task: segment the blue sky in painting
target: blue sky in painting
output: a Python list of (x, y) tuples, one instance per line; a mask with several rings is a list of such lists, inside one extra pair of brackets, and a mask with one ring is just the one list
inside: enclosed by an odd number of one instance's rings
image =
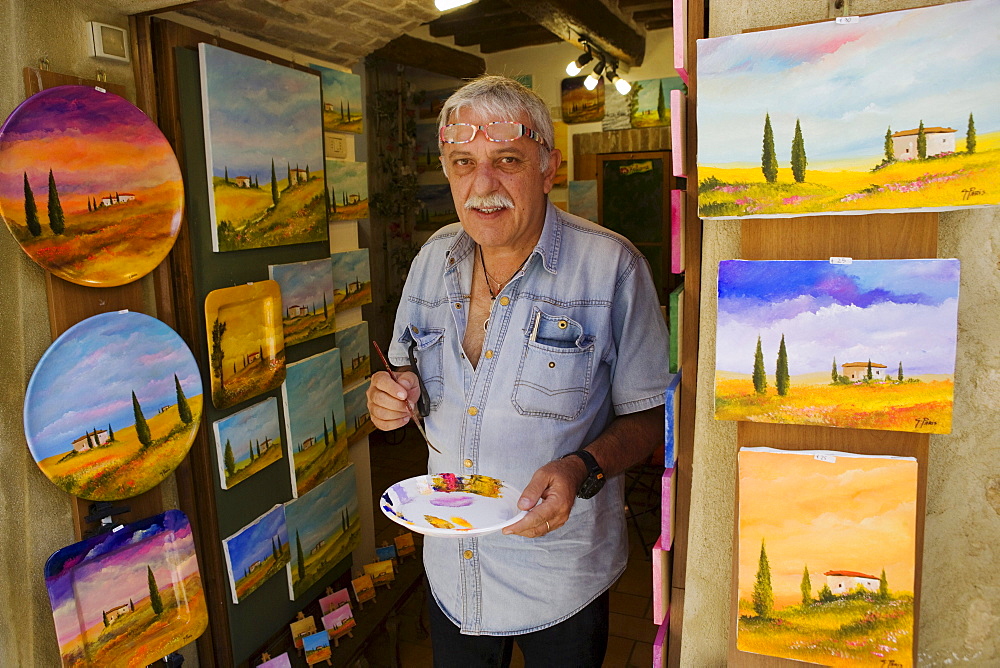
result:
[[(358, 513), (355, 473), (353, 463), (348, 466), (301, 497), (285, 504), (289, 535), (294, 542), (296, 531), (299, 535), (304, 552), (307, 556), (311, 548), (321, 540), (326, 539), (341, 531), (341, 511), (346, 508), (351, 518), (355, 518)], [(293, 572), (298, 562), (296, 550), (292, 549), (291, 561)]]
[(323, 96), (324, 102), (333, 104), (339, 111), (339, 106), (342, 101), (346, 110), (348, 102), (353, 115), (362, 111), (361, 82), (361, 76), (315, 65), (310, 66), (320, 72), (322, 80)]
[(336, 415), (337, 423), (344, 424), (343, 386), (341, 373), (340, 350), (335, 348), (286, 366), (286, 381), (283, 387), (287, 426), (291, 445), (298, 446), (308, 437), (322, 438), (324, 419), (332, 434), (331, 414)]
[(330, 648), (330, 638), (327, 632), (324, 630), (303, 638), (303, 645), (306, 652), (314, 651), (325, 647)]
[(288, 544), (288, 536), (283, 505), (278, 505), (237, 534), (227, 538), (224, 542), (229, 555), (234, 580), (240, 579), (251, 564), (257, 561), (262, 561), (272, 555), (272, 540), (275, 536), (279, 537), (282, 546)]
[(319, 260), (279, 265), (269, 265), (270, 277), (279, 283), (281, 292), (283, 317), (287, 314), (287, 308), (292, 305), (304, 305), (321, 313), (324, 296), (328, 305), (333, 307), (333, 281), (331, 263), (327, 257)]
[(215, 423), (217, 434), (217, 445), (220, 461), (224, 453), (225, 442), (230, 441), (236, 463), (250, 458), (250, 442), (264, 442), (266, 438), (274, 441), (280, 438), (280, 430), (277, 403), (277, 399), (272, 397)]
[(367, 163), (336, 160), (326, 160), (326, 183), (328, 188), (334, 188), (338, 206), (341, 202), (343, 193), (356, 194), (363, 200), (368, 199)]
[(367, 381), (348, 391), (344, 396), (344, 400), (348, 423), (348, 429), (353, 431), (355, 418), (368, 412), (366, 394), (370, 381)]
[(212, 175), (222, 177), (227, 166), (230, 177), (255, 174), (261, 183), (270, 182), (271, 159), (275, 162), (277, 179), (285, 178), (288, 164), (317, 171), (323, 163), (322, 111), (320, 96), (320, 76), (297, 70), (201, 43), (203, 102), (208, 117), (206, 143), (210, 144)]
[(736, 163), (759, 165), (765, 114), (770, 113), (780, 166), (788, 165), (796, 118), (801, 120), (809, 164), (843, 159), (870, 160), (872, 167), (882, 158), (885, 133), (917, 128), (922, 119), (926, 126), (947, 126), (956, 130), (956, 140), (964, 139), (969, 113), (973, 113), (979, 135), (1000, 130), (1000, 3), (993, 0), (969, 0), (920, 9), (861, 17), (858, 24), (838, 25), (832, 21), (789, 28), (698, 40), (698, 163), (705, 165)]
[(334, 282), (335, 288), (341, 289), (349, 282), (358, 281), (365, 283), (371, 280), (370, 274), (369, 253), (367, 249), (358, 250), (335, 253), (331, 255), (333, 266)]
[(683, 90), (684, 86), (683, 81), (680, 77), (671, 77), (636, 81), (643, 87), (638, 92), (638, 107), (639, 111), (657, 110), (658, 106), (660, 87), (661, 82), (662, 86), (665, 106), (669, 110), (670, 102), (669, 95), (669, 91), (676, 89)]
[(716, 369), (751, 374), (757, 338), (759, 334), (767, 365), (776, 356), (782, 333), (789, 353), (789, 370), (792, 375), (829, 370), (834, 356), (839, 363), (871, 360), (894, 368), (901, 361), (908, 374), (950, 374), (954, 372), (959, 268), (958, 260), (859, 260), (847, 265), (835, 265), (825, 261), (729, 261), (720, 262)]
[(359, 355), (370, 356), (370, 343), (368, 339), (368, 322), (361, 322), (359, 324), (336, 332), (336, 339), (337, 345), (341, 352), (342, 364), (346, 373), (350, 366), (352, 360)]
[(134, 390), (146, 418), (156, 415), (160, 407), (176, 404), (175, 373), (188, 399), (203, 393), (200, 374), (192, 354), (182, 339), (167, 325), (147, 315), (133, 312), (101, 314), (83, 321), (68, 330), (48, 349), (32, 375), (26, 398), (25, 430), (31, 450), (36, 460), (72, 450), (71, 441), (94, 429), (120, 429), (135, 424), (131, 394)]

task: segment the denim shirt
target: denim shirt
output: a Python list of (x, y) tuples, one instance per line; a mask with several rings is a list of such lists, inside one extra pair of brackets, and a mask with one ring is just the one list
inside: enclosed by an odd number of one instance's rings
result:
[[(462, 349), (476, 255), (474, 242), (457, 223), (441, 229), (422, 247), (411, 267), (398, 311), (389, 356), (393, 365), (409, 365), (407, 350), (414, 339), (417, 366), (429, 399), (428, 436), (442, 454), (429, 451), (429, 473), (486, 474), (522, 490), (540, 466), (593, 442), (615, 416), (660, 406), (669, 380), (667, 335), (647, 262), (629, 241), (611, 231), (548, 204), (542, 234), (527, 262), (494, 300), (483, 351), (475, 368), (466, 358)], [(479, 537), (457, 538), (425, 537), (423, 559), (433, 594), (443, 611), (467, 635), (514, 635), (546, 628), (575, 614), (611, 586), (626, 567), (627, 547), (622, 476), (616, 476), (591, 500), (576, 499), (568, 523), (537, 539), (496, 533)]]

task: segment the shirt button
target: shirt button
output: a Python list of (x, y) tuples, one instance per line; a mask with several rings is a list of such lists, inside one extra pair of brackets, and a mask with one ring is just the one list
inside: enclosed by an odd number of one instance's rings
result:
[(569, 326), (568, 325), (567, 321), (561, 319), (558, 323), (558, 327), (561, 329), (565, 329)]
[(555, 368), (556, 365), (555, 362), (551, 361), (548, 363), (548, 367), (551, 368)]
[(415, 326), (413, 326), (412, 325), (411, 330), (413, 334), (417, 334), (419, 333), (419, 329)]
[(456, 303), (455, 306), (455, 308), (460, 310), (462, 307), (461, 303)]
[(492, 359), (493, 355), (494, 357), (494, 352), (491, 350), (487, 350), (485, 354), (485, 357), (488, 359)]
[(507, 296), (503, 296), (499, 300), (502, 306), (504, 306), (508, 305), (510, 300)]
[(478, 413), (478, 409), (474, 406), (470, 407), (469, 407), (468, 411), (467, 411), (470, 416), (476, 416)]
[(474, 555), (472, 550), (465, 550), (463, 553), (463, 557), (467, 560), (472, 559)]
[(473, 466), (473, 461), (470, 459), (465, 459), (463, 463), (463, 465), (467, 468), (472, 468)]

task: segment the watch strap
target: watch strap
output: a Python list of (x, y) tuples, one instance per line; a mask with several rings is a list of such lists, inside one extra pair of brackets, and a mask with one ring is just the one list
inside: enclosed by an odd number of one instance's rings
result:
[(603, 487), (605, 480), (604, 472), (592, 454), (583, 448), (563, 456), (563, 458), (575, 456), (581, 459), (584, 463), (588, 472), (588, 476), (583, 482), (577, 494), (577, 497), (587, 499), (593, 497)]

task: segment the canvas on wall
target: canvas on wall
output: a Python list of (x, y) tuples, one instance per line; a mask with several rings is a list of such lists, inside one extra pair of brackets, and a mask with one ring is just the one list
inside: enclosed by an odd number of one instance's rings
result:
[(568, 208), (570, 213), (594, 222), (599, 221), (598, 200), (597, 194), (598, 189), (596, 180), (575, 180), (568, 183)]
[(438, 141), (438, 127), (436, 123), (416, 123), (415, 128), (414, 157), (417, 173), (441, 171), (440, 152)]
[(284, 505), (289, 534), (294, 544), (291, 560), (287, 567), (290, 599), (294, 600), (315, 584), (360, 544), (360, 514), (358, 506), (354, 468), (352, 464), (316, 487), (307, 494)]
[(369, 202), (367, 172), (367, 163), (337, 160), (326, 160), (326, 178), (327, 196), (330, 220), (354, 220), (368, 218), (369, 214)]
[(604, 115), (604, 108), (605, 90), (603, 76), (599, 81), (594, 90), (587, 90), (584, 84), (585, 76), (578, 76), (563, 79), (561, 83), (561, 100), (562, 122), (571, 124), (601, 121)]
[(282, 387), (293, 496), (301, 496), (346, 466), (348, 462), (346, 422), (341, 374), (340, 350), (335, 348), (288, 365), (286, 379)]
[(221, 485), (223, 489), (229, 489), (275, 462), (281, 459), (283, 446), (279, 422), (277, 399), (271, 397), (223, 419), (214, 422), (213, 426)]
[(289, 562), (290, 556), (289, 538), (283, 506), (279, 504), (223, 541), (233, 603), (238, 604), (284, 567)]
[(796, 451), (765, 448), (741, 448), (739, 454), (738, 572), (737, 648), (743, 651), (832, 666), (914, 666), (914, 589), (915, 585), (918, 466), (915, 458), (859, 455), (832, 451)]
[(320, 76), (201, 43), (199, 49), (204, 125), (213, 250), (221, 252), (327, 240), (323, 166), (323, 123)]
[(322, 83), (323, 107), (323, 131), (328, 132), (345, 132), (359, 134), (363, 133), (363, 115), (361, 77), (351, 73), (315, 65), (310, 66), (320, 72)]
[(632, 128), (661, 127), (670, 125), (670, 102), (669, 95), (671, 90), (684, 90), (684, 83), (680, 77), (663, 78), (635, 81), (632, 88), (630, 109), (630, 123)]
[(631, 109), (633, 105), (634, 93), (632, 90), (626, 95), (617, 94), (617, 92), (608, 94), (605, 99), (605, 114), (601, 121), (601, 127), (602, 131), (620, 130), (626, 130), (631, 128)]
[(562, 159), (553, 178), (552, 188), (563, 188), (567, 186), (568, 178), (569, 142), (569, 129), (566, 123), (559, 121), (553, 121), (554, 139), (554, 143), (553, 148), (560, 151)]
[(960, 261), (952, 259), (912, 260), (856, 260), (845, 265), (826, 261), (724, 261), (720, 263), (716, 360), (715, 417), (721, 419), (932, 433), (951, 432)]
[(839, 24), (832, 21), (698, 41), (698, 145), (699, 209), (701, 218), (769, 217), (913, 210), (939, 210), (1000, 204), (1000, 78), (991, 75), (1000, 69), (1000, 4), (992, 0), (972, 0), (860, 17), (856, 23)]
[(269, 266), (269, 276), (279, 284), (282, 304), (282, 322), (285, 345), (289, 346), (333, 333), (335, 329), (335, 316), (332, 267), (328, 258), (316, 260)]
[(368, 411), (366, 393), (371, 381), (366, 381), (355, 387), (348, 389), (344, 395), (344, 401), (347, 424), (347, 433), (348, 443), (352, 444), (371, 433), (374, 429)]
[(459, 218), (457, 213), (449, 184), (418, 185), (417, 196), (419, 203), (419, 209), (417, 213), (416, 228), (422, 230), (435, 230), (447, 224), (458, 222)]
[(342, 311), (362, 306), (372, 302), (371, 285), (371, 275), (368, 248), (336, 253), (331, 254), (334, 283), (334, 300), (336, 311)]
[(368, 323), (364, 321), (356, 325), (336, 332), (336, 341), (340, 351), (343, 374), (343, 387), (350, 387), (356, 383), (368, 378), (371, 374), (370, 344)]

